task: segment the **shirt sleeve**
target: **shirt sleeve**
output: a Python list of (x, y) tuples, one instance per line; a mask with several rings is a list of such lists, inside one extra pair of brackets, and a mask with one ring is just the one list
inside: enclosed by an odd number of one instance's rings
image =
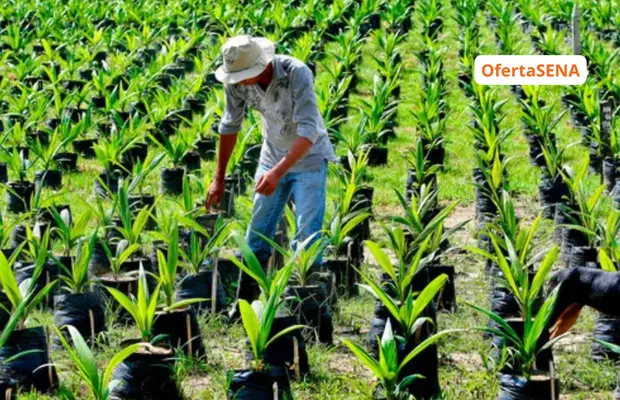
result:
[(318, 138), (320, 133), (319, 127), (320, 115), (317, 104), (316, 96), (314, 88), (312, 72), (306, 65), (296, 69), (292, 75), (293, 121), (297, 126), (297, 135), (308, 139), (314, 144)]
[(225, 85), (225, 110), (218, 128), (218, 133), (224, 135), (238, 133), (240, 130), (244, 119), (246, 103), (244, 99), (238, 97), (234, 94), (232, 85)]

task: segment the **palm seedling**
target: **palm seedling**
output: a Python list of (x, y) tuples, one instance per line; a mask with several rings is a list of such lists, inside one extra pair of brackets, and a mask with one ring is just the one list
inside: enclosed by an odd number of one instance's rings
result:
[(33, 165), (28, 159), (23, 150), (19, 152), (17, 148), (13, 148), (12, 153), (7, 150), (2, 150), (2, 159), (17, 180), (10, 181), (6, 186), (8, 193), (8, 201), (7, 208), (10, 212), (17, 213), (21, 213), (29, 210), (31, 199), (35, 189), (33, 184), (27, 180), (28, 174)]
[(128, 140), (119, 134), (113, 134), (106, 138), (101, 138), (94, 146), (94, 151), (97, 159), (104, 169), (95, 183), (95, 190), (98, 195), (103, 197), (117, 192), (119, 184), (120, 177), (125, 175), (129, 172), (122, 166), (123, 155), (137, 142), (138, 138), (133, 138)]
[[(57, 377), (55, 368), (50, 362), (47, 344), (43, 327), (25, 327), (29, 317), (33, 312), (44, 300), (55, 286), (55, 281), (50, 282), (39, 290), (37, 286), (37, 281), (42, 272), (45, 261), (46, 252), (39, 252), (41, 256), (36, 259), (33, 272), (31, 277), (18, 284), (13, 268), (15, 264), (18, 252), (7, 259), (0, 251), (0, 280), (10, 308), (5, 310), (10, 316), (3, 327), (0, 337), (0, 347), (3, 351), (0, 360), (0, 365), (9, 379), (14, 379), (20, 387), (30, 388), (34, 387), (42, 391), (47, 391), (57, 385)], [(8, 393), (10, 397), (10, 389)]]
[[(200, 330), (194, 313), (187, 307), (194, 304), (207, 301), (207, 298), (189, 298), (179, 299), (177, 290), (178, 274), (181, 265), (179, 257), (179, 230), (176, 224), (172, 228), (171, 236), (168, 238), (166, 255), (162, 250), (157, 249), (158, 268), (157, 279), (159, 294), (163, 299), (163, 306), (157, 316), (153, 330), (157, 334), (165, 334), (172, 345), (179, 344), (184, 346), (188, 345), (189, 354), (202, 355), (204, 350), (200, 341)], [(185, 321), (186, 329), (179, 329), (178, 325), (180, 321)]]
[(59, 239), (62, 245), (62, 255), (68, 257), (72, 255), (72, 252), (75, 248), (85, 236), (88, 224), (92, 215), (90, 211), (86, 211), (81, 214), (73, 221), (68, 209), (63, 209), (59, 212), (56, 207), (52, 207), (51, 212), (54, 219), (55, 225), (52, 229), (52, 231)]
[(303, 328), (303, 325), (295, 325), (284, 330), (275, 335), (271, 336), (271, 327), (279, 309), (282, 304), (281, 298), (287, 283), (287, 275), (290, 276), (292, 269), (292, 264), (284, 268), (285, 272), (278, 277), (274, 283), (272, 292), (263, 300), (256, 300), (251, 305), (246, 301), (242, 299), (239, 302), (239, 306), (243, 325), (249, 340), (253, 358), (252, 363), (252, 369), (256, 371), (262, 371), (265, 367), (263, 360), (264, 354), (268, 346), (280, 337), (294, 330)]
[[(15, 253), (7, 259), (4, 254), (0, 253), (0, 281), (11, 306), (10, 312), (13, 313), (21, 309), (22, 311), (21, 316), (16, 323), (16, 329), (23, 329), (29, 316), (54, 288), (56, 281), (51, 281), (39, 290), (36, 284), (43, 271), (47, 255), (44, 251), (40, 251), (37, 258), (34, 261), (34, 266), (31, 277), (18, 284), (13, 268), (19, 253)], [(44, 237), (43, 241), (47, 240)]]
[(396, 111), (397, 102), (389, 99), (396, 84), (396, 80), (387, 81), (383, 81), (379, 75), (375, 75), (374, 78), (372, 101), (366, 100), (362, 100), (360, 105), (364, 119), (366, 123), (365, 127), (366, 131), (366, 142), (372, 146), (379, 146), (386, 143), (387, 136), (390, 132), (386, 127), (387, 123)]
[[(496, 274), (499, 278), (499, 284), (503, 286), (514, 299), (517, 306), (517, 319), (510, 319), (511, 315), (502, 314), (497, 311), (488, 311), (474, 305), (471, 306), (489, 317), (492, 323), (486, 331), (502, 339), (504, 344), (509, 347), (514, 346), (515, 353), (511, 356), (512, 367), (517, 370), (524, 369), (524, 374), (530, 374), (536, 364), (545, 370), (549, 366), (540, 357), (546, 358), (551, 355), (542, 355), (537, 359), (537, 355), (548, 348), (538, 344), (540, 335), (548, 326), (556, 294), (552, 294), (541, 306), (541, 296), (543, 286), (559, 253), (557, 245), (548, 251), (534, 254), (533, 240), (543, 216), (539, 214), (530, 227), (525, 227), (523, 223), (517, 223), (512, 204), (509, 200), (504, 202), (506, 206), (499, 207), (507, 213), (500, 219), (503, 223), (491, 225), (486, 233), (492, 246), (490, 251), (472, 248), (473, 252), (481, 255), (491, 262), (497, 270)], [(538, 268), (534, 273), (534, 265), (540, 261)]]
[(204, 267), (206, 262), (212, 259), (214, 264), (217, 262), (219, 253), (229, 238), (236, 223), (225, 221), (219, 214), (212, 230), (208, 230), (193, 221), (181, 217), (181, 221), (187, 224), (190, 228), (190, 232), (187, 247), (182, 247), (179, 249), (182, 260), (182, 265), (186, 272), (193, 274), (198, 274)]
[(83, 293), (87, 292), (92, 284), (92, 282), (89, 277), (89, 273), (88, 268), (90, 259), (92, 255), (94, 246), (97, 239), (96, 234), (92, 233), (86, 242), (81, 240), (77, 243), (82, 245), (77, 247), (77, 252), (74, 258), (75, 260), (69, 268), (55, 260), (62, 270), (60, 277), (60, 279), (64, 285), (61, 287), (70, 293), (75, 294)]
[(491, 311), (470, 303), (465, 303), (482, 314), (490, 318), (494, 323), (494, 327), (478, 328), (498, 337), (509, 347), (510, 357), (506, 360), (508, 368), (504, 371), (514, 371), (514, 374), (528, 378), (534, 375), (539, 375), (541, 371), (546, 371), (549, 366), (541, 363), (541, 355), (550, 350), (553, 345), (564, 336), (560, 336), (551, 340), (545, 339), (545, 333), (549, 326), (551, 317), (557, 296), (556, 289), (544, 302), (536, 312), (529, 312), (530, 320), (523, 320), (521, 327), (512, 320), (506, 319)]
[(148, 291), (147, 276), (143, 268), (140, 266), (138, 281), (137, 297), (132, 296), (130, 297), (114, 288), (108, 287), (106, 288), (113, 297), (130, 315), (133, 319), (140, 333), (140, 338), (144, 343), (149, 343), (154, 339), (153, 328), (159, 299), (160, 289), (158, 284), (152, 292)]
[(409, 398), (410, 394), (407, 389), (416, 379), (423, 379), (424, 377), (418, 374), (408, 375), (406, 370), (408, 365), (412, 362), (429, 347), (435, 344), (445, 336), (451, 333), (458, 332), (458, 330), (442, 331), (431, 336), (426, 339), (409, 352), (404, 354), (399, 349), (399, 342), (398, 337), (394, 335), (390, 320), (388, 320), (385, 329), (382, 334), (381, 338), (376, 338), (379, 345), (379, 356), (377, 360), (362, 347), (346, 338), (343, 342), (356, 357), (375, 377), (379, 383), (377, 391), (382, 397), (388, 400), (396, 400)]
[[(423, 185), (420, 191), (420, 197), (412, 196), (409, 203), (397, 189), (395, 192), (404, 212), (404, 216), (393, 216), (391, 219), (398, 224), (403, 227), (406, 233), (408, 248), (415, 249), (429, 237), (434, 237), (433, 242), (441, 243), (442, 249), (450, 236), (464, 225), (464, 223), (460, 223), (444, 232), (443, 227), (446, 220), (457, 206), (456, 201), (442, 208), (438, 208), (437, 198), (438, 194), (438, 190), (428, 189)], [(438, 237), (436, 233), (440, 233)]]
[(390, 247), (396, 255), (397, 261), (396, 267), (387, 254), (376, 242), (370, 241), (365, 242), (366, 245), (382, 272), (382, 280), (383, 290), (391, 296), (396, 302), (401, 303), (405, 302), (411, 290), (412, 284), (417, 274), (427, 265), (427, 261), (424, 257), (428, 244), (428, 240), (415, 250), (415, 254), (408, 261), (407, 254), (407, 246), (405, 242), (405, 234), (402, 228), (398, 227), (393, 229), (384, 228), (390, 238)]
[(89, 265), (97, 238), (95, 230), (90, 236), (78, 249), (70, 266), (65, 265), (52, 256), (52, 258), (60, 268), (59, 280), (61, 281), (61, 290), (65, 293), (55, 297), (55, 325), (66, 332), (65, 324), (72, 324), (76, 326), (84, 336), (88, 336), (90, 342), (95, 343), (99, 334), (105, 331), (105, 311), (104, 302), (98, 290), (93, 290), (94, 282), (89, 275)]
[[(127, 391), (132, 396), (144, 395), (150, 397), (157, 397), (160, 393), (167, 398), (182, 398), (172, 375), (175, 359), (173, 349), (154, 345), (164, 339), (174, 345), (174, 338), (168, 333), (178, 326), (167, 323), (168, 331), (160, 334), (161, 328), (157, 328), (158, 316), (158, 307), (160, 299), (160, 287), (159, 283), (151, 292), (148, 287), (146, 271), (140, 266), (138, 277), (137, 296), (127, 295), (116, 289), (110, 287), (106, 288), (112, 296), (129, 315), (134, 322), (140, 334), (140, 338), (134, 341), (140, 342), (140, 358), (132, 363), (124, 363), (123, 368), (134, 372), (130, 374), (118, 376), (121, 381), (112, 391), (112, 398), (127, 396)], [(187, 302), (179, 302), (163, 307), (162, 312), (167, 313), (187, 306)], [(136, 375), (135, 368), (139, 368), (143, 372)]]
[[(590, 196), (585, 189), (584, 181), (587, 175), (588, 162), (584, 162), (575, 172), (562, 170), (561, 172), (568, 187), (568, 199), (567, 204), (561, 207), (567, 216), (568, 223), (563, 227), (571, 233), (566, 233), (568, 239), (566, 244), (569, 246), (596, 246), (596, 234), (598, 226), (598, 221), (604, 214), (604, 208), (606, 201), (604, 194), (605, 189), (605, 185), (599, 185)], [(566, 250), (572, 250), (566, 246)], [(571, 235), (575, 236), (568, 238)]]
[(72, 362), (73, 366), (77, 369), (79, 378), (86, 384), (95, 400), (108, 400), (112, 389), (118, 382), (113, 379), (113, 371), (126, 359), (141, 348), (142, 344), (133, 344), (126, 347), (112, 356), (102, 372), (97, 365), (97, 359), (79, 331), (74, 326), (67, 326), (67, 330), (73, 344), (71, 346), (60, 330), (55, 329), (61, 343), (67, 352)]
[(234, 263), (237, 267), (257, 283), (261, 291), (261, 297), (265, 300), (274, 292), (278, 290), (277, 286), (279, 282), (283, 282), (285, 277), (287, 284), (292, 271), (293, 266), (291, 261), (287, 268), (276, 269), (270, 268), (266, 272), (254, 253), (251, 249), (243, 236), (238, 233), (233, 233), (231, 236), (240, 251), (242, 260), (233, 255), (229, 257), (229, 260)]
[[(272, 292), (264, 294), (262, 299), (253, 301), (251, 305), (243, 299), (239, 300), (239, 308), (242, 321), (250, 346), (252, 358), (249, 370), (233, 371), (233, 384), (228, 388), (233, 396), (241, 396), (248, 392), (254, 393), (261, 392), (270, 397), (274, 392), (286, 396), (290, 395), (289, 390), (288, 375), (279, 367), (270, 365), (265, 359), (269, 347), (279, 339), (296, 330), (303, 328), (303, 325), (293, 325), (274, 333), (272, 329), (279, 310), (283, 303), (282, 296), (292, 271), (292, 263), (282, 268), (271, 286)], [(256, 387), (249, 380), (260, 379), (261, 387)]]
[[(430, 282), (420, 291), (414, 292), (414, 287), (411, 283), (405, 290), (404, 301), (394, 297), (389, 293), (389, 289), (377, 283), (363, 272), (359, 272), (366, 284), (361, 286), (378, 299), (378, 306), (375, 311), (375, 320), (370, 332), (370, 339), (371, 347), (374, 352), (381, 352), (380, 346), (377, 342), (384, 332), (389, 320), (399, 336), (403, 337), (402, 344), (405, 352), (410, 351), (417, 346), (432, 333), (435, 322), (432, 318), (434, 309), (431, 305), (447, 281), (447, 275), (441, 274)], [(425, 363), (411, 365), (404, 373), (406, 376), (419, 373), (425, 377), (427, 383), (409, 389), (414, 396), (431, 396), (439, 393), (436, 346), (425, 351)], [(407, 269), (399, 276), (392, 267), (388, 274), (394, 271), (397, 283), (406, 283), (414, 273)], [(401, 361), (405, 354), (401, 354)]]
[(117, 281), (121, 279), (123, 275), (123, 264), (130, 260), (133, 255), (139, 250), (140, 246), (136, 244), (129, 245), (128, 241), (124, 239), (119, 241), (117, 245), (112, 250), (106, 242), (101, 242), (104, 251), (109, 262), (109, 268), (112, 279)]
[(288, 260), (287, 264), (290, 263), (294, 264), (292, 276), (293, 282), (297, 285), (304, 287), (311, 285), (313, 281), (313, 275), (317, 272), (317, 268), (324, 251), (328, 243), (320, 238), (317, 232), (304, 240), (296, 244), (296, 248), (294, 251), (285, 249), (273, 241), (265, 238), (274, 248)]
[(58, 170), (57, 156), (65, 147), (69, 143), (77, 136), (69, 135), (62, 139), (59, 131), (55, 130), (49, 137), (49, 143), (44, 144), (38, 139), (30, 143), (29, 147), (31, 151), (36, 157), (35, 162), (39, 161), (42, 165), (43, 170), (37, 173), (36, 177), (39, 182), (38, 183), (44, 186), (48, 185), (54, 188), (59, 188), (61, 183), (60, 180), (60, 173)]
[(405, 159), (409, 167), (407, 173), (407, 178), (405, 190), (405, 198), (409, 203), (412, 197), (420, 198), (423, 190), (433, 190), (436, 186), (436, 179), (440, 166), (429, 162), (427, 153), (424, 148), (422, 141), (418, 140), (415, 147), (410, 150), (405, 157)]
[(129, 245), (142, 245), (142, 238), (145, 227), (151, 214), (151, 211), (154, 206), (146, 206), (136, 213), (132, 208), (129, 195), (128, 194), (128, 189), (124, 183), (119, 189), (117, 197), (120, 220), (120, 226), (116, 226), (115, 229), (121, 237), (127, 241)]

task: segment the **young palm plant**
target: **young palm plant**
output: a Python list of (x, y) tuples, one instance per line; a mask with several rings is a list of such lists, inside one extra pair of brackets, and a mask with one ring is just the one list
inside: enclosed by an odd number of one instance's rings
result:
[[(181, 398), (173, 376), (174, 359), (174, 351), (166, 347), (154, 346), (166, 337), (163, 335), (158, 335), (156, 329), (157, 310), (160, 299), (160, 284), (151, 292), (148, 287), (146, 274), (141, 265), (139, 272), (137, 297), (127, 295), (116, 289), (108, 287), (107, 289), (112, 296), (131, 317), (134, 321), (140, 333), (140, 338), (133, 341), (140, 343), (139, 355), (122, 364), (123, 369), (132, 373), (118, 373), (119, 384), (112, 389), (111, 397), (127, 398), (144, 396), (152, 398), (156, 398), (161, 395), (167, 398), (177, 399)], [(164, 307), (164, 311), (169, 311), (186, 305), (184, 304), (173, 304), (169, 307)]]
[(398, 337), (395, 336), (389, 319), (381, 338), (377, 338), (379, 345), (379, 357), (376, 359), (359, 345), (347, 339), (342, 341), (356, 357), (375, 377), (379, 383), (377, 390), (377, 394), (388, 400), (394, 400), (407, 399), (411, 396), (407, 389), (416, 379), (425, 379), (420, 374), (406, 375), (406, 368), (411, 362), (415, 362), (416, 357), (429, 347), (435, 344), (445, 336), (452, 333), (459, 332), (459, 330), (449, 330), (436, 333), (423, 341), (408, 353), (404, 354), (400, 349)]
[(0, 338), (0, 343), (6, 344), (9, 339), (13, 344), (3, 351), (0, 362), (8, 371), (8, 377), (17, 381), (20, 386), (26, 388), (33, 388), (45, 392), (57, 386), (57, 377), (55, 367), (50, 363), (48, 346), (43, 326), (26, 327), (29, 318), (35, 310), (47, 297), (55, 287), (56, 281), (51, 281), (41, 287), (38, 282), (47, 260), (47, 246), (49, 242), (49, 231), (46, 231), (38, 244), (30, 244), (38, 249), (34, 254), (33, 269), (30, 277), (18, 284), (14, 267), (19, 252), (14, 253), (8, 260), (0, 251), (0, 282), (7, 298), (11, 316)]
[(272, 328), (278, 312), (283, 303), (282, 296), (292, 271), (293, 265), (289, 264), (282, 268), (272, 283), (270, 292), (266, 292), (261, 300), (254, 300), (251, 305), (243, 299), (239, 300), (239, 308), (243, 325), (249, 342), (252, 358), (249, 370), (242, 370), (234, 371), (232, 385), (228, 388), (232, 398), (241, 397), (248, 393), (262, 393), (269, 397), (276, 393), (283, 397), (290, 396), (289, 388), (288, 375), (282, 368), (269, 365), (265, 360), (266, 351), (276, 340), (298, 329), (302, 329), (304, 325), (292, 325), (273, 335)]
[(126, 347), (112, 356), (102, 372), (97, 365), (97, 359), (79, 331), (73, 326), (69, 325), (66, 328), (73, 344), (72, 346), (57, 327), (56, 331), (61, 343), (67, 352), (75, 368), (77, 369), (79, 378), (86, 384), (95, 400), (108, 400), (112, 389), (118, 382), (113, 379), (113, 371), (126, 359), (141, 348), (142, 344), (134, 344)]
[(200, 338), (200, 330), (194, 311), (188, 306), (208, 300), (204, 298), (189, 298), (177, 301), (177, 291), (178, 273), (180, 265), (179, 254), (179, 229), (174, 225), (168, 243), (166, 256), (161, 250), (157, 250), (158, 266), (158, 273), (157, 277), (159, 292), (163, 297), (163, 308), (158, 313), (153, 329), (155, 335), (166, 335), (168, 343), (173, 346), (179, 345), (191, 355), (204, 356), (204, 348)]

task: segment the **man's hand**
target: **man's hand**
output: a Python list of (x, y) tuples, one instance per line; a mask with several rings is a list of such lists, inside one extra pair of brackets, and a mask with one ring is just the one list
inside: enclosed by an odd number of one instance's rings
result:
[(205, 202), (205, 207), (208, 213), (213, 205), (219, 205), (222, 197), (225, 191), (225, 180), (216, 178), (211, 184), (209, 188)]
[(256, 184), (256, 192), (263, 195), (267, 196), (271, 196), (276, 189), (282, 177), (282, 175), (277, 168), (273, 168), (263, 174), (258, 180)]

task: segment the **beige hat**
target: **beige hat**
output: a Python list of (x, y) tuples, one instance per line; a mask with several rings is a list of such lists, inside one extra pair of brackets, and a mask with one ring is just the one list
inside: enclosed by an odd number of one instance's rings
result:
[(244, 35), (231, 38), (222, 46), (221, 52), (223, 60), (223, 65), (216, 70), (215, 76), (218, 81), (228, 84), (232, 84), (255, 77), (261, 74), (273, 59), (275, 51), (275, 47), (273, 42), (265, 38), (253, 37)]

